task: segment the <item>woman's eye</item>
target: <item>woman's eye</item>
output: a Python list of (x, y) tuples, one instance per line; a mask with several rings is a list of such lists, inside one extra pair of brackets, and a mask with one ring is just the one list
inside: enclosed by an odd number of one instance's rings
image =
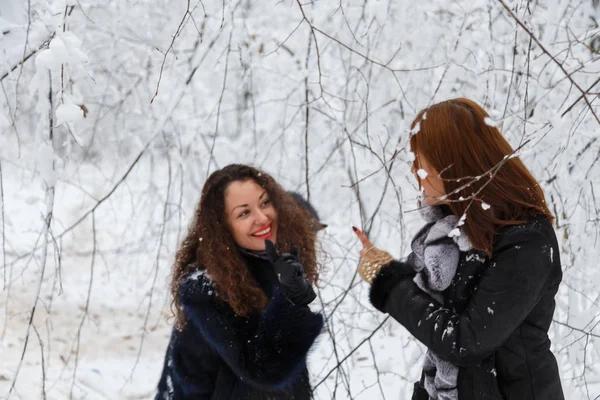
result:
[(249, 213), (246, 209), (245, 211), (242, 211), (239, 215), (238, 217), (240, 218), (245, 216)]
[(262, 204), (263, 208), (264, 207), (268, 206), (271, 202), (270, 200), (265, 200)]

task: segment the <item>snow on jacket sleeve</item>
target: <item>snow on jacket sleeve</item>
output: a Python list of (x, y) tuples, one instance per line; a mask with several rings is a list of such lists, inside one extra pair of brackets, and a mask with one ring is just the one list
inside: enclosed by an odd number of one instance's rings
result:
[[(542, 297), (545, 284), (551, 272), (553, 263), (553, 245), (542, 232), (535, 228), (510, 228), (498, 242), (494, 249), (493, 257), (488, 268), (484, 272), (464, 312), (458, 314), (445, 307), (419, 288), (413, 281), (411, 275), (390, 274), (389, 270), (380, 272), (376, 277), (371, 288), (370, 297), (372, 304), (381, 311), (388, 313), (410, 331), (415, 337), (436, 354), (456, 365), (467, 365), (479, 362), (493, 353), (520, 325)], [(390, 275), (395, 281), (390, 285)]]
[(267, 390), (280, 389), (292, 383), (304, 368), (307, 353), (323, 327), (323, 315), (311, 312), (308, 307), (292, 304), (281, 292), (277, 285), (267, 306), (260, 316), (244, 318), (237, 315), (214, 294), (214, 289), (206, 277), (201, 276), (196, 280), (189, 279), (183, 283), (180, 292), (181, 301), (188, 324), (192, 324), (240, 379), (253, 386)]

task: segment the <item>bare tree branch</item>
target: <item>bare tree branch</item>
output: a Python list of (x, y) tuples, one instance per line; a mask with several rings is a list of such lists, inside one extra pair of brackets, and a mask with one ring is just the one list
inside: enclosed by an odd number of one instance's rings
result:
[(150, 102), (151, 103), (153, 102), (158, 93), (163, 71), (167, 56), (171, 49), (172, 49), (176, 39), (181, 32), (185, 24), (187, 17), (191, 15), (190, 10), (190, 0), (187, 0), (187, 7), (185, 12), (175, 33), (173, 34), (171, 42), (167, 50), (164, 54), (160, 69), (159, 77), (157, 83), (155, 92)]
[(81, 336), (81, 332), (85, 321), (88, 315), (94, 276), (94, 270), (96, 251), (97, 244), (96, 233), (96, 223), (95, 214), (92, 212), (92, 250), (90, 270), (90, 276), (87, 293), (86, 301), (81, 319), (77, 330), (76, 341), (75, 357), (71, 387), (69, 397), (71, 400), (73, 397), (73, 388), (75, 384), (78, 365)]
[(219, 133), (219, 125), (221, 113), (221, 108), (225, 91), (227, 85), (227, 81), (229, 65), (229, 56), (231, 52), (232, 39), (235, 26), (232, 23), (225, 59), (225, 67), (222, 86), (221, 92), (217, 104), (217, 109), (215, 129), (210, 149), (206, 176), (209, 177), (211, 165), (214, 159), (214, 151), (216, 143), (217, 138)]
[(386, 316), (380, 324), (365, 338), (354, 348), (333, 368), (313, 387), (316, 389), (330, 376), (332, 372), (336, 370), (356, 352), (364, 343), (369, 342), (374, 335), (383, 327), (390, 317)]
[(4, 188), (4, 184), (2, 168), (2, 161), (0, 158), (0, 201), (2, 202), (1, 209), (1, 215), (2, 221), (1, 225), (2, 229), (2, 245), (3, 275), (3, 290), (6, 290), (7, 284), (7, 273), (6, 250), (6, 238), (5, 215), (5, 207)]
[[(28, 345), (30, 330), (33, 325), (33, 320), (40, 297), (47, 259), (47, 251), (51, 230), (51, 225), (53, 214), (55, 188), (53, 184), (47, 187), (46, 192), (46, 214), (44, 218), (43, 238), (44, 242), (42, 249), (41, 263), (42, 263), (40, 275), (37, 286), (35, 299), (30, 314), (25, 336), (25, 340), (22, 353), (12, 381), (9, 393), (9, 397), (14, 389), (25, 355)], [(54, 139), (53, 126), (53, 105), (52, 86), (50, 83), (49, 94), (48, 94), (50, 103), (49, 110), (49, 139), (52, 144)], [(51, 74), (49, 71), (49, 82), (52, 82)], [(52, 169), (55, 167), (53, 162)]]
[(567, 72), (562, 63), (559, 62), (544, 46), (535, 36), (523, 23), (503, 0), (498, 0), (501, 4), (515, 21), (535, 42), (538, 46), (558, 67), (564, 74), (567, 78), (577, 89), (581, 93), (582, 97), (590, 111), (598, 123), (600, 125), (600, 117), (596, 113), (590, 101), (587, 97), (587, 92), (583, 90), (575, 80), (574, 80), (569, 72)]

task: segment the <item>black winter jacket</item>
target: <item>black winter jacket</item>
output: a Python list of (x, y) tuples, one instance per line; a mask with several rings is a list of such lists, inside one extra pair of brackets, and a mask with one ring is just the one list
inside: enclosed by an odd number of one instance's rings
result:
[[(546, 217), (538, 216), (521, 225), (503, 228), (496, 234), (491, 259), (481, 252), (473, 251), (461, 253), (457, 272), (450, 287), (444, 292), (444, 304), (440, 304), (413, 282), (414, 273), (411, 265), (395, 261), (381, 270), (374, 280), (370, 293), (371, 302), (378, 309), (389, 314), (403, 325), (420, 341), (440, 357), (459, 366), (458, 387), (459, 400), (564, 400), (556, 360), (550, 349), (550, 341), (547, 334), (555, 308), (555, 295), (562, 277), (559, 249), (553, 227)], [(414, 400), (429, 399), (420, 381), (415, 384)]]
[(209, 278), (199, 270), (184, 281), (180, 288), (180, 297), (187, 323), (182, 331), (173, 330), (166, 357), (156, 399), (187, 400), (310, 400), (311, 392), (306, 365), (306, 354), (323, 327), (323, 319), (320, 314), (312, 313), (307, 306), (293, 305), (281, 292), (272, 266), (268, 261), (245, 255), (249, 269), (270, 300), (265, 310), (260, 314), (244, 317), (237, 316), (228, 305), (220, 300)]

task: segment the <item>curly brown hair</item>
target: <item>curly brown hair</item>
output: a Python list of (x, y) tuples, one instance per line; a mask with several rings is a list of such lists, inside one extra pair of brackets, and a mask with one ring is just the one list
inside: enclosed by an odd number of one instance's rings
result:
[(225, 191), (232, 182), (252, 180), (266, 190), (278, 214), (278, 230), (276, 248), (280, 251), (287, 252), (294, 243), (300, 251), (299, 259), (305, 270), (308, 280), (314, 284), (318, 278), (318, 266), (316, 258), (316, 235), (311, 226), (311, 217), (307, 210), (302, 207), (268, 174), (251, 166), (238, 164), (232, 164), (212, 173), (204, 185), (199, 203), (194, 213), (194, 217), (187, 234), (177, 252), (172, 272), (171, 291), (173, 298), (172, 310), (175, 316), (177, 329), (182, 329), (185, 324), (185, 319), (181, 309), (178, 291), (181, 283), (190, 273), (199, 269), (205, 271), (209, 276), (221, 300), (225, 301), (237, 315), (244, 316), (261, 311), (266, 307), (267, 298), (247, 268), (239, 268), (246, 263), (238, 250), (228, 224), (225, 209)]

